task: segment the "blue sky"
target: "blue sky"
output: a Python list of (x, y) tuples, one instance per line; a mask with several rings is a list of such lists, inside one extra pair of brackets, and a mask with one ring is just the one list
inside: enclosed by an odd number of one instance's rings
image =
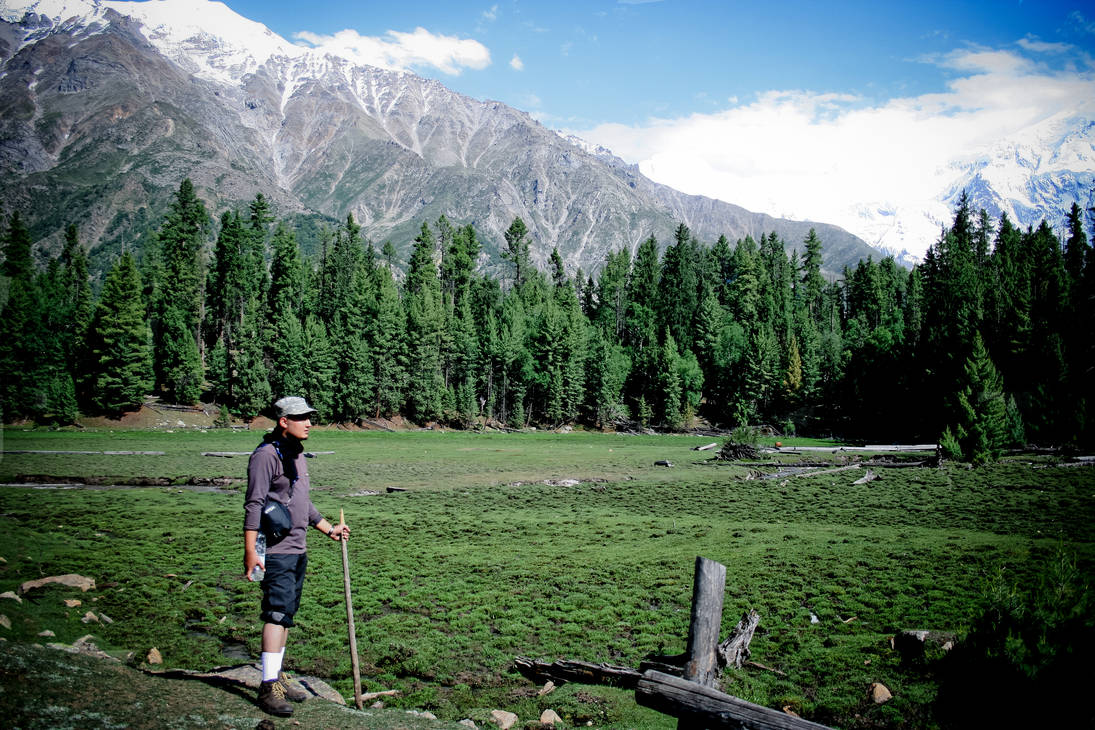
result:
[(951, 72), (930, 60), (967, 48), (1016, 49), (1021, 40), (1074, 46), (1077, 54), (1095, 54), (1095, 7), (1079, 2), (1026, 1), (938, 2), (747, 2), (699, 0), (501, 0), (497, 2), (406, 2), (227, 0), (230, 8), (293, 41), (303, 32), (326, 38), (344, 30), (395, 44), (397, 38), (389, 33), (412, 33), (420, 27), (433, 36), (477, 42), (490, 54), (487, 65), (456, 65), (444, 71), (421, 60), (410, 68), (472, 97), (495, 99), (534, 114), (550, 126), (585, 128), (608, 122), (639, 124), (648, 118), (705, 113), (752, 101), (765, 91), (797, 89), (820, 93), (854, 94), (866, 104), (942, 90)]
[[(316, 46), (363, 63), (413, 71), (475, 98), (498, 100), (530, 114), (546, 126), (604, 145), (653, 179), (688, 193), (707, 195), (772, 215), (837, 223), (875, 244), (905, 246), (916, 256), (935, 240), (947, 206), (922, 214), (970, 160), (1001, 154), (1002, 142), (1020, 140), (1035, 147), (1078, 119), (1095, 123), (1095, 8), (1089, 0), (846, 2), (699, 0), (510, 0), (491, 1), (227, 0), (229, 8), (295, 43)], [(904, 227), (868, 228), (863, 211), (889, 210)], [(1090, 145), (1073, 154), (1072, 169), (1095, 170), (1095, 149)]]

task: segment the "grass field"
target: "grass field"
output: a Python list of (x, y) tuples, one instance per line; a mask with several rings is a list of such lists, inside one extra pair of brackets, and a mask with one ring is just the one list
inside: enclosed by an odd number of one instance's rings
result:
[[(620, 728), (671, 728), (677, 720), (639, 707), (627, 691), (570, 684), (543, 698), (511, 668), (513, 657), (564, 658), (637, 666), (646, 655), (685, 650), (694, 558), (700, 554), (728, 566), (724, 635), (750, 607), (760, 612), (762, 622), (752, 644), (753, 659), (777, 672), (751, 668), (726, 673), (723, 688), (733, 695), (839, 727), (933, 727), (937, 686), (932, 671), (901, 665), (888, 640), (902, 628), (962, 631), (984, 610), (987, 594), (1004, 586), (1033, 586), (1065, 555), (1085, 583), (1095, 567), (1095, 469), (1058, 466), (1049, 459), (1015, 459), (987, 468), (885, 469), (878, 481), (853, 486), (863, 470), (772, 480), (756, 479), (756, 468), (715, 464), (693, 448), (714, 438), (567, 433), (483, 434), (428, 432), (385, 433), (314, 430), (307, 448), (327, 452), (310, 461), (314, 503), (329, 517), (342, 508), (355, 534), (350, 544), (358, 643), (366, 690), (403, 689), (398, 705), (430, 710), (442, 718), (484, 721), (491, 708), (508, 709), (530, 719), (551, 706), (570, 724)], [(22, 603), (0, 602), (12, 625), (6, 637), (31, 642), (45, 628), (67, 643), (91, 631), (106, 648), (144, 652), (155, 645), (169, 666), (204, 669), (258, 655), (258, 587), (241, 579), (242, 483), (212, 492), (187, 485), (219, 477), (243, 479), (247, 458), (201, 456), (202, 452), (250, 451), (260, 434), (222, 430), (165, 432), (8, 430), (3, 435), (0, 482), (87, 480), (122, 485), (163, 476), (173, 486), (75, 489), (0, 486), (0, 593), (27, 580), (66, 572), (92, 576), (98, 585), (77, 609), (64, 606), (71, 589), (44, 588)], [(325, 677), (346, 696), (352, 695), (339, 546), (312, 532), (308, 581), (287, 656), (290, 669)], [(166, 452), (162, 456), (10, 453), (37, 450)], [(877, 706), (866, 695), (872, 681), (887, 685), (895, 699)], [(89, 606), (114, 620), (91, 629), (80, 620)], [(848, 455), (809, 455), (839, 462)]]

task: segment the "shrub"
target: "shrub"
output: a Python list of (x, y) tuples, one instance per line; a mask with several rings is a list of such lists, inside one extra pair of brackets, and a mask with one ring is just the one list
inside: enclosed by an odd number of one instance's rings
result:
[[(1003, 726), (1014, 727), (1095, 727), (1095, 708), (1085, 700), (1090, 657), (1095, 655), (1095, 614), (1090, 591), (1074, 559), (1059, 549), (1036, 584), (1026, 590), (1020, 583), (1008, 581), (1001, 570), (985, 590), (985, 608), (956, 648), (941, 661), (937, 712), (943, 727)], [(976, 701), (976, 698), (1008, 698), (1004, 701)]]

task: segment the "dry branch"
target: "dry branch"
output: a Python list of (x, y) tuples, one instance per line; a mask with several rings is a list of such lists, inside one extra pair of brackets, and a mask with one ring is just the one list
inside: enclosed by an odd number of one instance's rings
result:
[(759, 624), (760, 619), (759, 614), (756, 610), (750, 609), (741, 619), (725, 640), (718, 645), (718, 652), (720, 665), (741, 668), (743, 664), (750, 656), (749, 646), (754, 633)]

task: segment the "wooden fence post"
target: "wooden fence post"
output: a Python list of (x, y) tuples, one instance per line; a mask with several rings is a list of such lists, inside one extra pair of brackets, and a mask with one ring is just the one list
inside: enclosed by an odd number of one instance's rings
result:
[[(712, 688), (717, 685), (718, 671), (717, 649), (719, 644), (725, 588), (726, 566), (698, 555), (695, 564), (694, 585), (688, 641), (683, 675), (684, 679)], [(683, 713), (678, 720), (678, 730), (700, 727), (695, 718)]]

